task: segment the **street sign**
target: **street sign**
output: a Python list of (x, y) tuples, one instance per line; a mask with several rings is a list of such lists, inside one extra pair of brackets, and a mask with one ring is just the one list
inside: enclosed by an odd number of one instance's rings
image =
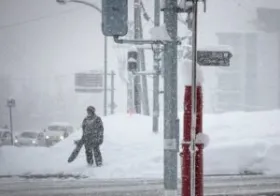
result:
[(104, 75), (102, 71), (95, 70), (93, 71), (77, 73), (75, 75), (75, 91), (78, 92), (92, 92), (99, 93), (103, 91), (104, 89), (104, 82), (103, 84)]
[(103, 73), (98, 71), (91, 71), (93, 72), (76, 73), (75, 76), (75, 85), (81, 87), (85, 87), (98, 88), (102, 87), (103, 89)]
[(229, 66), (230, 64), (230, 60), (232, 56), (233, 56), (231, 52), (227, 51), (212, 51), (201, 50), (197, 51), (197, 63), (202, 66)]
[(7, 102), (7, 106), (10, 107), (15, 107), (16, 103), (15, 104), (15, 99), (8, 99)]
[(102, 0), (102, 31), (105, 36), (125, 36), (128, 32), (128, 0)]

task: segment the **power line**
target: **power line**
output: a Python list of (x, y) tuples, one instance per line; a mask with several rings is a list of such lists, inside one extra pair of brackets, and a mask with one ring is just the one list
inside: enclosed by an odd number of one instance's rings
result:
[(144, 19), (148, 22), (152, 22), (153, 25), (154, 23), (154, 22), (146, 10), (146, 9), (142, 0), (140, 2), (140, 5), (143, 12), (143, 15)]
[(31, 19), (24, 21), (18, 22), (11, 24), (4, 25), (0, 26), (0, 31), (3, 30), (9, 29), (11, 28), (20, 26), (35, 22), (47, 19), (53, 18), (59, 15), (67, 14), (72, 13), (78, 11), (82, 10), (80, 9), (82, 8), (72, 8), (74, 9), (69, 9), (64, 11), (53, 14), (43, 16)]

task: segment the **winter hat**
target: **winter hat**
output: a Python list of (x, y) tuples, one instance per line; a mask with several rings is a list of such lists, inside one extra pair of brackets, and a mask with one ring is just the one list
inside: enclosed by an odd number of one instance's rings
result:
[(95, 108), (92, 106), (88, 106), (87, 109), (87, 111), (93, 113), (94, 115), (95, 112)]

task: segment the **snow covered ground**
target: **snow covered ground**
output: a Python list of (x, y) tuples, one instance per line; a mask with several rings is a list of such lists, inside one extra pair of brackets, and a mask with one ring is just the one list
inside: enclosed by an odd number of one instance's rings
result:
[[(84, 148), (78, 157), (73, 163), (69, 164), (67, 162), (68, 157), (74, 147), (73, 140), (79, 138), (81, 133), (77, 132), (72, 135), (67, 139), (51, 148), (30, 148), (4, 147), (0, 148), (0, 175), (44, 174), (53, 174), (60, 173), (86, 175), (90, 177), (97, 178), (162, 178), (163, 174), (163, 130), (158, 134), (152, 134), (152, 118), (137, 115), (118, 114), (103, 118), (105, 126), (105, 139), (102, 149), (104, 161), (104, 166), (100, 168), (90, 168), (86, 165)], [(245, 171), (258, 172), (269, 174), (280, 174), (280, 170), (278, 166), (280, 163), (280, 158), (277, 153), (280, 152), (280, 120), (279, 122), (280, 111), (271, 111), (267, 112), (249, 113), (242, 112), (228, 113), (216, 115), (204, 115), (204, 132), (210, 136), (210, 144), (205, 150), (204, 166), (206, 174), (234, 174), (241, 173)], [(180, 159), (178, 159), (178, 166), (180, 166)], [(181, 121), (181, 131), (183, 126)], [(180, 173), (180, 167), (178, 169)]]

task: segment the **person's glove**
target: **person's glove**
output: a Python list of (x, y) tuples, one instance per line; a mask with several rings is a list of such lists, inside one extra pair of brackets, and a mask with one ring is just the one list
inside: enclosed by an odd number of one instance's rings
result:
[(80, 141), (81, 140), (74, 140), (74, 144), (78, 145)]
[(101, 145), (103, 142), (103, 138), (99, 138), (98, 140), (98, 144)]

